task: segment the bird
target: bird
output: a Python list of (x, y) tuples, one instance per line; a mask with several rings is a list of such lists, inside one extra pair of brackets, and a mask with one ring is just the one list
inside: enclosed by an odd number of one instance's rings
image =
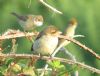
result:
[(58, 37), (62, 32), (57, 29), (59, 28), (54, 27), (56, 26), (50, 25), (48, 26), (41, 31), (37, 37), (32, 45), (31, 50), (32, 50), (34, 54), (38, 54), (43, 56), (46, 55), (51, 55), (57, 46), (58, 44)]
[[(77, 28), (78, 23), (76, 19), (77, 18), (72, 18), (69, 22), (67, 27), (65, 29), (63, 33), (61, 34), (70, 38), (73, 38), (75, 34), (76, 26)], [(53, 53), (52, 54), (53, 57), (59, 50), (63, 50), (65, 48), (62, 48), (66, 46), (71, 42), (67, 40), (62, 38), (59, 38), (59, 42), (57, 47)]]
[(41, 15), (31, 15), (31, 14), (24, 16), (25, 15), (20, 15), (14, 12), (11, 13), (11, 14), (17, 17), (19, 21), (19, 23), (23, 29), (25, 31), (29, 31), (34, 30), (34, 28), (38, 27), (43, 25), (43, 16)]
[[(77, 18), (73, 18), (69, 21), (68, 26), (68, 28), (67, 26), (63, 34), (61, 35), (64, 35), (70, 38), (74, 38), (75, 32), (78, 25), (78, 23), (76, 19)], [(58, 47), (52, 55), (57, 54), (55, 53), (59, 50), (63, 51), (61, 50), (65, 51), (65, 53), (68, 57), (66, 58), (69, 58), (74, 61), (76, 61), (75, 57), (73, 57), (75, 56), (71, 54), (68, 50), (63, 47), (67, 46), (70, 42), (70, 41), (64, 39), (60, 39), (59, 42), (59, 43)], [(78, 70), (77, 70), (70, 75), (74, 76), (78, 76), (79, 72), (78, 74)]]
[[(70, 38), (73, 38), (74, 37), (76, 28), (78, 24), (76, 18), (72, 18), (69, 22), (68, 25), (64, 31), (65, 32), (61, 35), (64, 35)], [(64, 39), (60, 39), (59, 44), (60, 45), (66, 46), (67, 45), (71, 42), (69, 41)]]

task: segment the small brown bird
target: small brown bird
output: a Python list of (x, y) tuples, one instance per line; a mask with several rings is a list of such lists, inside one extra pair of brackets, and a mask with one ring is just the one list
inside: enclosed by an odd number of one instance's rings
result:
[[(75, 18), (72, 18), (69, 22), (68, 26), (65, 30), (63, 34), (64, 35), (70, 37), (68, 38), (73, 38), (74, 37), (76, 28), (78, 23), (77, 22)], [(70, 43), (70, 41), (63, 39), (61, 39), (59, 43), (59, 45), (61, 45), (65, 46)]]
[[(68, 36), (69, 38), (73, 38), (75, 34), (75, 30), (77, 26), (77, 22), (75, 18), (72, 18), (69, 22), (68, 27), (67, 27), (62, 35)], [(63, 47), (69, 44), (70, 42), (70, 41), (63, 39), (59, 39), (59, 43), (57, 48), (55, 50), (52, 55), (53, 56)]]
[(40, 33), (34, 42), (32, 46), (32, 49), (31, 49), (34, 53), (42, 55), (51, 55), (57, 46), (58, 44), (58, 35), (62, 34), (61, 33), (57, 28), (51, 25), (47, 27), (41, 32)]
[(17, 17), (19, 21), (19, 23), (24, 30), (25, 31), (33, 30), (35, 27), (42, 26), (43, 24), (43, 16), (41, 15), (31, 15), (23, 16), (19, 15), (16, 13), (12, 12), (11, 14)]

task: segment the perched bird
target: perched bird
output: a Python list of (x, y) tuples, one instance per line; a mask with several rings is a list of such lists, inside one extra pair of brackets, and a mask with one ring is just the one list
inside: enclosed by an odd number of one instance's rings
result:
[(28, 31), (32, 30), (36, 27), (44, 25), (43, 24), (43, 16), (41, 15), (31, 15), (23, 16), (19, 15), (16, 13), (12, 12), (11, 14), (17, 17), (19, 21), (19, 23), (24, 30), (24, 31)]
[[(73, 38), (74, 37), (76, 28), (78, 23), (77, 22), (75, 18), (72, 18), (69, 22), (68, 26), (65, 30), (63, 34), (64, 35), (70, 37), (68, 38)], [(71, 42), (69, 41), (64, 39), (60, 39), (59, 44), (59, 45), (63, 44), (61, 45), (65, 46)]]
[(47, 27), (42, 31), (40, 33), (37, 37), (33, 44), (31, 49), (34, 53), (42, 55), (51, 55), (57, 46), (58, 44), (58, 37), (61, 33), (57, 28), (51, 25)]
[[(75, 18), (72, 18), (69, 22), (68, 27), (67, 27), (62, 35), (64, 35), (70, 38), (73, 38), (74, 37), (76, 28), (78, 23), (77, 22)], [(53, 56), (63, 47), (69, 44), (70, 42), (70, 41), (63, 39), (59, 39), (59, 43), (57, 48), (55, 50), (52, 55)]]

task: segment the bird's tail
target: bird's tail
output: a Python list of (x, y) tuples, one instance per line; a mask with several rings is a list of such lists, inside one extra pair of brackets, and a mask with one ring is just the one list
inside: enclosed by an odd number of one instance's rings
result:
[(15, 16), (19, 19), (25, 21), (27, 20), (27, 17), (25, 16), (18, 15), (18, 14), (14, 12), (10, 13)]
[(16, 14), (18, 13), (12, 12), (11, 13), (11, 14), (19, 18), (20, 18), (20, 15)]
[(33, 46), (32, 44), (31, 49), (31, 51), (34, 51)]

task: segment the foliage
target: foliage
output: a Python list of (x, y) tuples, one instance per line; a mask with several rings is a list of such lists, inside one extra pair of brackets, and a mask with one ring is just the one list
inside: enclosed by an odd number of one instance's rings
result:
[[(81, 34), (85, 35), (85, 38), (79, 38), (78, 40), (85, 44), (89, 47), (95, 50), (96, 50), (97, 53), (100, 54), (99, 47), (100, 49), (100, 39), (99, 41), (100, 35), (99, 36), (100, 30), (99, 32), (100, 25), (99, 27), (100, 21), (100, 9), (99, 11), (100, 4), (100, 0), (62, 0), (50, 0), (46, 1), (46, 2), (63, 12), (63, 15), (60, 15), (53, 12), (43, 5), (37, 0), (32, 0), (31, 3), (30, 7), (28, 9), (29, 0), (0, 0), (0, 30), (1, 34), (6, 31), (6, 30), (10, 28), (11, 29), (18, 29), (22, 30), (22, 29), (18, 23), (15, 17), (14, 17), (9, 13), (14, 12), (16, 12), (20, 14), (39, 14), (43, 15), (45, 19), (44, 26), (36, 29), (39, 31), (43, 30), (41, 29), (43, 28), (49, 24), (52, 24), (56, 26), (61, 30), (63, 31), (64, 29), (67, 25), (68, 19), (69, 21), (72, 17), (76, 17), (78, 21), (79, 25), (79, 26), (77, 29), (76, 34)], [(100, 61), (96, 59), (88, 53), (78, 47), (71, 43), (71, 44), (66, 47), (72, 54), (76, 56), (76, 58), (78, 61), (82, 61), (90, 65), (100, 69)], [(16, 41), (17, 45), (18, 44), (16, 53), (31, 53), (30, 48), (32, 44), (25, 38), (17, 38)], [(9, 70), (13, 70), (14, 75), (16, 72), (17, 74), (22, 72), (22, 71), (31, 70), (34, 75), (34, 71), (31, 69), (35, 67), (29, 68), (31, 67), (26, 67), (26, 66), (28, 62), (27, 60), (22, 60), (22, 61), (15, 63), (15, 65)], [(10, 67), (16, 60), (12, 59), (2, 59), (4, 60), (0, 60), (0, 64), (4, 64), (0, 66), (0, 76), (6, 74)], [(58, 61), (53, 61), (55, 62), (49, 63), (53, 69), (56, 68), (58, 69), (59, 67), (59, 70), (63, 68), (64, 72), (66, 68), (65, 65), (64, 65)], [(2, 52), (4, 53), (8, 53), (11, 49), (12, 43), (11, 45), (11, 40), (7, 40), (3, 42), (2, 41), (3, 48), (7, 48)], [(80, 75), (83, 76), (97, 76), (97, 74), (92, 74), (91, 72), (87, 71), (79, 70)], [(69, 72), (68, 68), (67, 71), (68, 72)], [(9, 45), (10, 47), (7, 46)], [(61, 57), (61, 54), (60, 55)]]

